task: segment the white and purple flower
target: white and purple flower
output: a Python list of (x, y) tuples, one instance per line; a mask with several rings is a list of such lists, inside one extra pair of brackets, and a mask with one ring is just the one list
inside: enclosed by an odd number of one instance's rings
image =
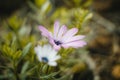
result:
[(49, 32), (45, 27), (41, 26), (39, 26), (39, 30), (40, 30), (42, 35), (48, 38), (49, 41), (57, 51), (58, 50), (62, 47), (64, 48), (68, 48), (70, 47), (77, 48), (82, 47), (87, 44), (86, 43), (84, 40), (81, 40), (86, 36), (82, 35), (76, 35), (78, 31), (78, 29), (77, 28), (73, 28), (69, 30), (66, 29), (68, 28), (64, 25), (63, 24), (60, 28), (59, 22), (57, 20), (54, 24), (54, 29), (53, 33)]
[(39, 61), (42, 62), (46, 63), (51, 66), (57, 66), (57, 64), (56, 60), (60, 59), (60, 55), (57, 55), (57, 51), (53, 49), (50, 45), (44, 45), (43, 47), (38, 45), (39, 46), (35, 47), (34, 51), (35, 49), (35, 51)]

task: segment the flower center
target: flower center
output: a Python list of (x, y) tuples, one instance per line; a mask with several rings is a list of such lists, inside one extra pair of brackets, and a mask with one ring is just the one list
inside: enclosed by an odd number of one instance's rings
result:
[(42, 61), (46, 63), (48, 62), (48, 58), (44, 57), (42, 57)]
[(61, 45), (62, 43), (62, 42), (54, 40), (55, 44), (57, 45)]

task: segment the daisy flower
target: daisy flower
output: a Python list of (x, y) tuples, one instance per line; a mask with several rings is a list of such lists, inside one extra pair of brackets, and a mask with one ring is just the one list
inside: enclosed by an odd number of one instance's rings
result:
[(38, 45), (38, 46), (34, 48), (36, 49), (34, 49), (38, 58), (39, 61), (42, 62), (46, 63), (51, 66), (57, 66), (57, 64), (56, 60), (60, 59), (60, 55), (57, 55), (57, 51), (55, 49), (54, 51), (54, 47), (53, 49), (50, 45), (44, 45), (43, 47)]
[(62, 47), (64, 48), (68, 48), (70, 47), (77, 48), (82, 47), (87, 44), (86, 43), (84, 40), (81, 40), (86, 36), (82, 35), (76, 35), (78, 31), (78, 29), (77, 28), (73, 28), (69, 30), (66, 29), (68, 28), (64, 25), (63, 24), (60, 28), (59, 22), (57, 20), (54, 24), (54, 29), (53, 33), (49, 32), (45, 27), (41, 26), (39, 26), (39, 30), (40, 30), (42, 35), (48, 38), (49, 41), (57, 51), (58, 50)]

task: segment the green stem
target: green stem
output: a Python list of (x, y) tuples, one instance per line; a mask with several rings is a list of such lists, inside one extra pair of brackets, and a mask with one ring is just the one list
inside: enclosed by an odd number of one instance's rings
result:
[(14, 73), (16, 80), (20, 80), (19, 77), (19, 76), (17, 72), (17, 66), (15, 65), (15, 61), (13, 61), (13, 63)]
[(47, 75), (49, 72), (49, 70), (50, 66), (48, 65), (46, 72)]

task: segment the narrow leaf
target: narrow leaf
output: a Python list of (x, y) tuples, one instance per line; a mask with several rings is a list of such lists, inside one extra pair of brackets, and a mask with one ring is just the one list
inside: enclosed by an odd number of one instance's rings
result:
[(27, 47), (26, 45), (22, 52), (22, 54), (18, 62), (18, 63), (28, 54), (30, 49), (32, 45), (31, 43), (28, 43)]
[(21, 74), (25, 73), (28, 68), (29, 64), (29, 61), (27, 61), (23, 66), (21, 72)]

